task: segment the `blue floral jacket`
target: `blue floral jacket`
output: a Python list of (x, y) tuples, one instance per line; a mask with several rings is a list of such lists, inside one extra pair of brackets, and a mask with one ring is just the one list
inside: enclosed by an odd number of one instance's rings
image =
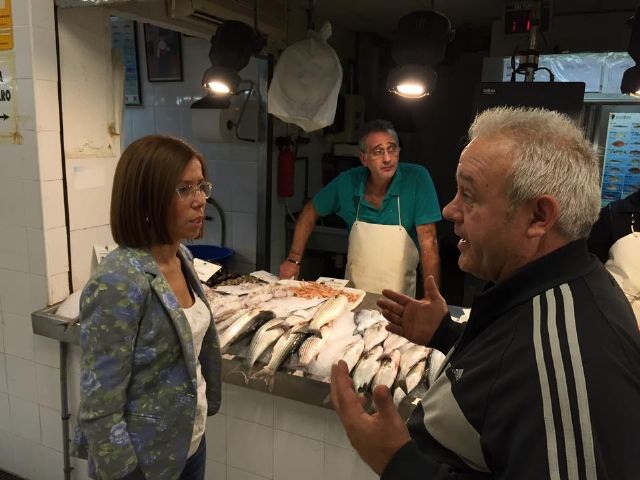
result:
[[(101, 479), (116, 479), (125, 476), (138, 466), (148, 479), (178, 479), (185, 464), (191, 439), (197, 401), (196, 365), (190, 328), (175, 296), (151, 254), (143, 250), (120, 247), (105, 257), (83, 290), (80, 305), (81, 351), (81, 398), (78, 419), (81, 432), (88, 444), (90, 477)], [(218, 412), (221, 395), (221, 357), (215, 325), (213, 321), (205, 336), (199, 359), (207, 388), (208, 416)], [(182, 246), (179, 254), (185, 276), (193, 291), (207, 304), (204, 293), (193, 268), (191, 254)]]

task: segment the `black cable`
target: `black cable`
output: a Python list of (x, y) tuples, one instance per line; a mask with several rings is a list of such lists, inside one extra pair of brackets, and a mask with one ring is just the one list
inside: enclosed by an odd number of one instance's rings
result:
[(549, 82), (552, 83), (554, 82), (555, 78), (554, 74), (553, 73), (549, 68), (545, 67), (539, 67), (535, 69), (535, 71), (542, 70), (544, 70), (548, 72), (549, 74)]

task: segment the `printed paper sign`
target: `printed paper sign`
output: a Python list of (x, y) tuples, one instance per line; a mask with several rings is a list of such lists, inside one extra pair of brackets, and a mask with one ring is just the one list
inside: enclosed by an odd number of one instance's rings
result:
[(0, 50), (13, 50), (13, 45), (12, 19), (11, 10), (11, 0), (0, 0)]
[(17, 105), (15, 82), (15, 62), (13, 52), (0, 52), (0, 143), (21, 143), (20, 136), (17, 131), (17, 124), (16, 119)]
[(193, 259), (195, 270), (201, 282), (205, 282), (211, 278), (214, 274), (222, 268), (222, 266), (208, 262), (204, 260), (197, 258)]

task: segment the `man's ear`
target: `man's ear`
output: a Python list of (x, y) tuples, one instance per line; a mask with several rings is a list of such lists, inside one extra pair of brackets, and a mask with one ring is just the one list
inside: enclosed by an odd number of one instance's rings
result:
[(553, 229), (559, 218), (560, 212), (559, 206), (557, 201), (553, 196), (547, 195), (542, 195), (534, 199), (529, 202), (531, 217), (530, 223), (527, 229), (528, 236), (533, 237), (541, 237)]
[(359, 158), (360, 160), (362, 165), (366, 167), (367, 165), (366, 161), (365, 160), (365, 153), (361, 152), (359, 152)]

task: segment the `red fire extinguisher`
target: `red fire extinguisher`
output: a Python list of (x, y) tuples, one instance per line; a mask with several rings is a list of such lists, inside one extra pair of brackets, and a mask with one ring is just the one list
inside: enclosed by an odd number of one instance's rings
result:
[(277, 137), (276, 143), (279, 150), (278, 159), (278, 166), (277, 189), (278, 196), (283, 197), (292, 197), (294, 192), (294, 174), (295, 158), (294, 145), (290, 137)]

